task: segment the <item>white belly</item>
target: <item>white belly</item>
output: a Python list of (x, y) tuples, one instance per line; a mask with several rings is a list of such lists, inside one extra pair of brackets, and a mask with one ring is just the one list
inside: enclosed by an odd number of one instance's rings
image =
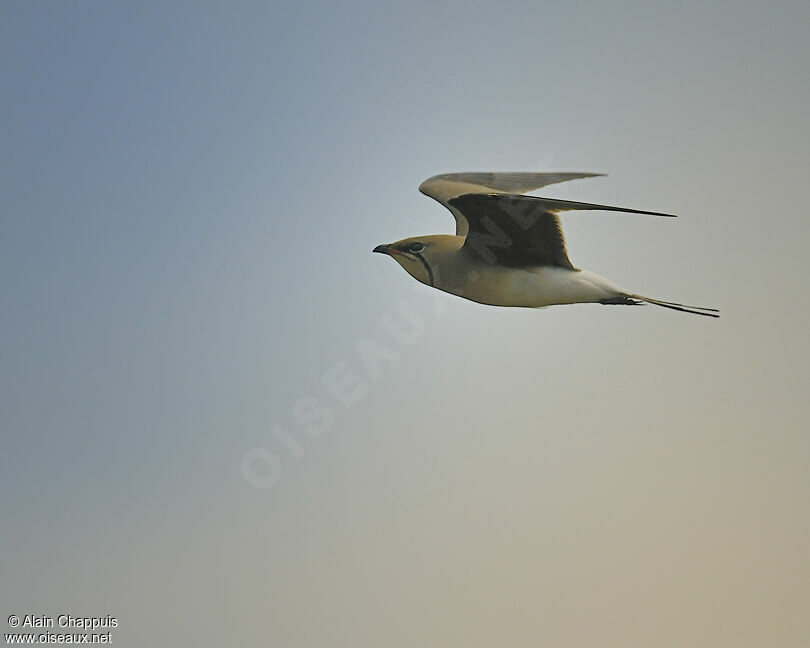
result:
[(617, 285), (593, 273), (586, 271), (573, 271), (556, 267), (543, 267), (523, 269), (512, 269), (488, 265), (484, 270), (470, 273), (462, 284), (447, 288), (447, 291), (477, 302), (499, 306), (540, 307), (558, 304), (591, 303), (614, 298), (627, 293)]

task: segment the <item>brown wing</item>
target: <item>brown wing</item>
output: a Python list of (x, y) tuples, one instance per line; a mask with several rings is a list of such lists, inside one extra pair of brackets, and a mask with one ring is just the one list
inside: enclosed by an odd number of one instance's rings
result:
[(508, 194), (467, 194), (450, 200), (450, 204), (461, 212), (469, 224), (469, 229), (462, 249), (477, 256), (489, 263), (511, 267), (544, 266), (555, 266), (575, 270), (568, 257), (564, 237), (559, 219), (554, 213), (545, 209), (543, 203), (524, 196)]
[(465, 194), (476, 193), (503, 193), (520, 194), (556, 183), (583, 178), (596, 177), (604, 174), (575, 172), (542, 173), (522, 172), (466, 172), (462, 173), (450, 173), (433, 176), (422, 183), (419, 188), (422, 193), (433, 198), (450, 209), (456, 220), (456, 235), (465, 236), (468, 230), (466, 220), (457, 209), (453, 207), (450, 201), (454, 198)]
[(567, 255), (561, 226), (554, 212), (569, 210), (602, 210), (663, 216), (674, 215), (597, 204), (501, 193), (497, 194), (471, 193), (449, 199), (449, 205), (460, 213), (470, 227), (463, 247), (492, 263), (515, 266), (542, 265), (552, 265), (573, 269)]

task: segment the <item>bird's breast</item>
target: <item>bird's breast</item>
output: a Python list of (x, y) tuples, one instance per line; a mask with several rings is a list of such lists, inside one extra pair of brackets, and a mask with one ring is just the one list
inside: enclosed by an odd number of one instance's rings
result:
[(587, 302), (597, 302), (617, 296), (623, 290), (611, 282), (590, 272), (549, 266), (522, 268), (517, 269), (491, 265), (462, 268), (462, 272), (446, 273), (448, 282), (436, 286), (441, 289), (477, 302), (497, 306), (540, 307), (558, 304), (567, 304)]

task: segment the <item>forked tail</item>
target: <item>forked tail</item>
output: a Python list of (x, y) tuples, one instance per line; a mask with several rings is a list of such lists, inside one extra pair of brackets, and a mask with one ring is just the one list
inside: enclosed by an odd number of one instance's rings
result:
[(666, 308), (683, 312), (717, 318), (719, 318), (719, 310), (714, 308), (691, 306), (673, 302), (668, 302), (637, 295), (628, 295), (629, 298)]

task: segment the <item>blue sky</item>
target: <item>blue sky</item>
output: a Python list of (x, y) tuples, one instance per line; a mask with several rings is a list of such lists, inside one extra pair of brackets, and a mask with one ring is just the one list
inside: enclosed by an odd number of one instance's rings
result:
[[(807, 4), (798, 2), (682, 4), (618, 3), (83, 3), (9, 2), (0, 7), (1, 156), (0, 239), (0, 457), (0, 607), (8, 613), (115, 614), (121, 623), (113, 639), (122, 645), (448, 645), (526, 644), (803, 645), (808, 576), (808, 313), (804, 269), (810, 227), (802, 205), (809, 171)], [(430, 174), (466, 170), (594, 171), (609, 176), (551, 187), (546, 195), (678, 213), (676, 221), (603, 213), (567, 213), (563, 220), (572, 261), (645, 295), (722, 308), (719, 322), (653, 309), (572, 306), (533, 311), (493, 309), (428, 291), (370, 249), (405, 236), (453, 231), (450, 215), (415, 189)], [(253, 488), (242, 472), (243, 456), (256, 447), (278, 458), (278, 481), (268, 489)], [(322, 381), (334, 369), (367, 386), (353, 406), (345, 407)], [(330, 429), (313, 436), (295, 416), (301, 398), (329, 410)], [(404, 323), (404, 312), (419, 322), (412, 340), (397, 339), (385, 317)], [(362, 356), (371, 343), (389, 358), (369, 367)]]

